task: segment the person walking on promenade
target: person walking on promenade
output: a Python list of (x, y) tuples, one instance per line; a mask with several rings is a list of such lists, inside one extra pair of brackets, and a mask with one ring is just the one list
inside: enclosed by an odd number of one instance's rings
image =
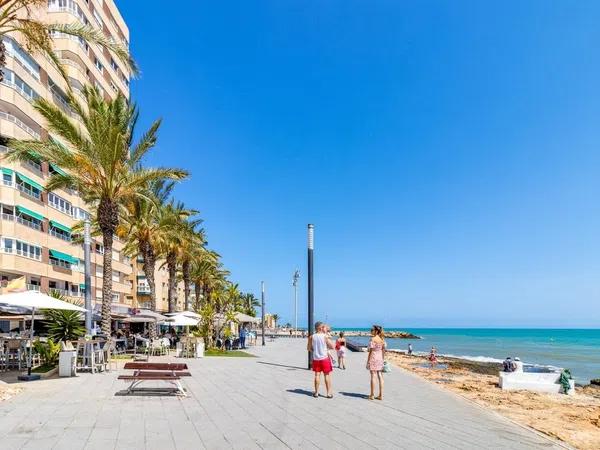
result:
[(245, 344), (247, 332), (245, 326), (242, 326), (240, 330), (240, 348), (245, 350), (246, 346)]
[(314, 373), (314, 390), (313, 397), (318, 398), (319, 394), (320, 378), (321, 371), (324, 375), (325, 384), (327, 393), (327, 398), (333, 398), (331, 380), (332, 365), (329, 350), (335, 347), (333, 343), (328, 337), (326, 333), (326, 326), (321, 322), (316, 322), (315, 327), (315, 333), (308, 338), (307, 350), (312, 353), (312, 369)]
[(345, 362), (346, 351), (347, 349), (346, 344), (346, 340), (344, 336), (344, 332), (340, 332), (339, 337), (336, 342), (336, 346), (338, 361), (338, 368), (344, 370), (346, 369)]
[[(386, 346), (382, 327), (378, 325), (373, 325), (371, 332), (371, 338), (368, 349), (367, 368), (370, 372), (370, 391), (369, 400), (377, 399), (378, 400), (383, 400), (383, 389), (384, 385), (383, 374), (385, 351)], [(379, 395), (376, 397), (374, 396), (376, 380), (378, 381), (379, 391)]]

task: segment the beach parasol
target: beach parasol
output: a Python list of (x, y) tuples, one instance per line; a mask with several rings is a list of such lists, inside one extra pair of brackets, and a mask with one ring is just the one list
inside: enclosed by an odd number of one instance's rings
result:
[(31, 330), (29, 336), (30, 346), (29, 344), (28, 371), (27, 376), (19, 376), (19, 379), (27, 381), (32, 380), (39, 379), (39, 376), (31, 375), (34, 326), (34, 317), (36, 310), (45, 309), (55, 309), (77, 311), (86, 313), (85, 308), (52, 297), (37, 291), (27, 291), (0, 295), (0, 305), (6, 305), (12, 307), (16, 307), (31, 310)]
[(198, 325), (199, 320), (185, 315), (181, 313), (179, 313), (169, 317), (161, 323), (162, 325), (181, 326), (194, 326)]

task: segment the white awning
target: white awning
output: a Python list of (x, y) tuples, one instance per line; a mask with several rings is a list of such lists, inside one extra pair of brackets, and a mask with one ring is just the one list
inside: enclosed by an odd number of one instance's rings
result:
[(237, 313), (235, 317), (238, 322), (243, 323), (260, 323), (262, 319), (255, 317), (253, 317), (249, 315), (242, 313)]
[(182, 314), (177, 314), (167, 318), (165, 321), (161, 322), (162, 325), (177, 326), (194, 326), (198, 325), (198, 319), (191, 318), (186, 316)]
[(74, 304), (57, 299), (37, 291), (32, 290), (23, 292), (5, 294), (0, 296), (0, 304), (32, 310), (33, 309), (52, 309), (69, 310), (82, 312), (86, 312), (85, 308), (83, 308)]

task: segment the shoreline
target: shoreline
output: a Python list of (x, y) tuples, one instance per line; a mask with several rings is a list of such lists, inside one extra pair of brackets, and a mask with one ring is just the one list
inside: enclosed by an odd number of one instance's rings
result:
[(388, 357), (393, 364), (425, 380), (457, 394), (479, 405), (490, 409), (520, 424), (534, 429), (548, 436), (580, 449), (596, 449), (600, 447), (600, 387), (576, 385), (576, 396), (569, 396), (562, 394), (548, 394), (525, 391), (503, 391), (498, 386), (498, 374), (502, 365), (495, 362), (475, 361), (452, 357), (438, 356), (438, 368), (431, 370), (427, 357), (420, 355), (407, 356), (402, 350), (389, 350)]

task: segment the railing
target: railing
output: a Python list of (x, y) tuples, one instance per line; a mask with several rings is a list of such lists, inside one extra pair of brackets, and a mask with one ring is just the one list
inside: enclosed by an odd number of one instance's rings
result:
[(69, 291), (65, 290), (66, 289), (54, 288), (49, 288), (49, 291), (52, 291), (57, 292), (64, 296), (69, 296)]
[(70, 235), (56, 231), (55, 229), (51, 227), (49, 231), (49, 234), (57, 238), (61, 239), (65, 241), (70, 242), (72, 241), (72, 237)]
[(6, 214), (7, 213), (2, 213), (1, 216), (2, 220), (13, 221), (14, 221), (15, 217), (14, 215)]
[(26, 286), (28, 290), (40, 291), (41, 287), (41, 286), (28, 283)]
[(81, 21), (86, 25), (90, 22), (77, 5), (77, 8), (70, 6), (64, 6), (48, 5), (48, 12), (67, 12), (77, 17)]
[(31, 160), (27, 159), (24, 164), (30, 169), (36, 172), (40, 175), (42, 175), (43, 174), (41, 164), (35, 161)]
[(28, 92), (23, 89), (18, 85), (12, 81), (4, 79), (0, 83), (16, 91), (30, 102), (31, 102), (36, 98), (40, 96), (34, 91), (34, 90), (30, 88), (33, 94), (28, 93)]
[(4, 180), (3, 178), (2, 183), (3, 185), (9, 187), (14, 187), (14, 184), (12, 180)]
[(21, 224), (36, 230), (41, 231), (41, 224), (38, 223), (24, 218), (20, 216), (17, 216), (17, 222)]
[(50, 265), (51, 265), (64, 268), (70, 270), (71, 270), (71, 264), (65, 261), (57, 259), (50, 258), (49, 261)]
[(34, 253), (17, 249), (16, 252), (17, 255), (40, 261), (41, 259), (41, 253), (39, 256)]
[(143, 294), (149, 294), (151, 293), (150, 286), (138, 285), (137, 290), (138, 293)]
[(11, 122), (12, 122), (37, 139), (40, 139), (40, 134), (24, 123), (13, 115), (5, 112), (4, 111), (0, 111), (0, 118), (2, 118)]
[(52, 89), (51, 90), (51, 91), (53, 99), (63, 111), (64, 112), (68, 115), (75, 118), (75, 114), (73, 110), (66, 100), (59, 94)]
[(35, 191), (24, 184), (18, 184), (17, 182), (17, 189), (27, 196), (40, 200), (41, 198), (41, 193), (37, 190)]

